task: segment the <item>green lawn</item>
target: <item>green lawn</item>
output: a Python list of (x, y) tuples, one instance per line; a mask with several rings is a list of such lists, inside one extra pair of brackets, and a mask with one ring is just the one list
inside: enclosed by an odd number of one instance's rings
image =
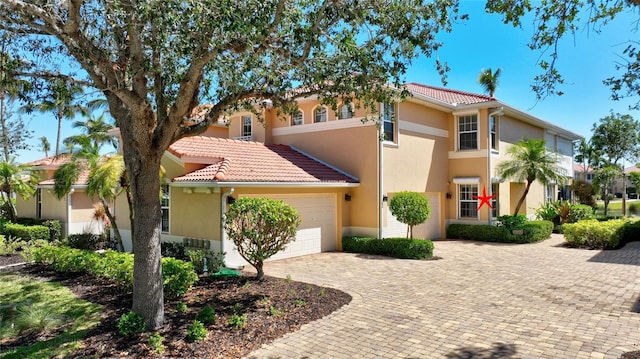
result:
[(91, 328), (99, 323), (101, 306), (76, 298), (71, 291), (56, 282), (49, 282), (37, 280), (33, 278), (15, 274), (1, 274), (0, 279), (0, 343), (6, 344), (18, 336), (36, 332), (46, 331), (53, 332), (60, 328), (65, 328), (63, 333), (43, 341), (7, 351), (0, 351), (0, 358), (42, 358), (65, 357), (73, 350), (78, 348), (79, 342)]
[[(622, 215), (622, 199), (614, 199), (609, 203), (608, 210), (608, 215)], [(640, 200), (627, 200), (626, 202), (627, 212), (627, 216), (634, 216), (629, 209), (631, 205), (635, 205), (636, 207), (640, 209)], [(597, 208), (597, 214), (604, 214), (604, 205), (602, 201), (598, 201)]]

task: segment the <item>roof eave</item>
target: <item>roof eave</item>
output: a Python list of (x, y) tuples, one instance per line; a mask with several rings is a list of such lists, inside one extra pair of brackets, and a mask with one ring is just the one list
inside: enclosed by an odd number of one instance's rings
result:
[(358, 187), (361, 183), (337, 182), (256, 182), (222, 181), (181, 181), (177, 182), (172, 182), (168, 185), (175, 187), (243, 187), (277, 188), (289, 187), (320, 188), (347, 188)]

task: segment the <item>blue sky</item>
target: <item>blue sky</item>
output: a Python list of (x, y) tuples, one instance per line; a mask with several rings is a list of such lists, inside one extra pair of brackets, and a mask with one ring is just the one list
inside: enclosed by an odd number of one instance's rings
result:
[[(452, 32), (439, 37), (444, 44), (438, 57), (450, 65), (447, 88), (477, 93), (483, 92), (476, 80), (482, 68), (502, 68), (500, 83), (495, 95), (500, 101), (589, 138), (593, 124), (611, 112), (629, 113), (639, 120), (638, 112), (629, 110), (629, 105), (638, 102), (637, 97), (615, 102), (609, 99), (611, 92), (601, 81), (618, 73), (614, 67), (626, 46), (625, 41), (631, 38), (637, 16), (629, 13), (620, 15), (599, 33), (579, 29), (575, 36), (564, 40), (559, 50), (558, 68), (565, 78), (566, 83), (560, 88), (565, 94), (557, 97), (549, 97), (537, 103), (530, 86), (539, 70), (536, 64), (541, 54), (526, 47), (532, 33), (531, 22), (524, 21), (522, 30), (503, 24), (499, 15), (487, 15), (484, 11), (484, 1), (462, 0), (461, 12), (471, 15), (468, 21), (455, 24)], [(30, 128), (34, 130), (33, 149), (18, 154), (17, 162), (26, 162), (45, 157), (38, 145), (40, 136), (46, 136), (54, 149), (56, 123), (49, 115), (23, 115), (24, 120), (30, 120)], [(433, 59), (420, 58), (411, 65), (406, 77), (407, 81), (436, 86), (443, 86), (436, 71)], [(76, 133), (71, 127), (72, 121), (65, 121), (62, 135), (62, 139)]]

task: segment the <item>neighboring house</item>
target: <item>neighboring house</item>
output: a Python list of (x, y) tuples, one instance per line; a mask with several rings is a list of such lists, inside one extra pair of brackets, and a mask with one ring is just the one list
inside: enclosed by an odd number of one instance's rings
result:
[(637, 172), (640, 173), (640, 169), (636, 166), (632, 166), (624, 169), (625, 176), (626, 182), (626, 189), (622, 178), (617, 178), (614, 183), (612, 193), (619, 197), (626, 191), (628, 198), (639, 198), (638, 190), (635, 186), (629, 179), (628, 175), (633, 172)]
[[(412, 83), (405, 85), (412, 95), (402, 102), (380, 105), (381, 125), (377, 125), (360, 105), (338, 103), (336, 110), (321, 105), (317, 98), (298, 100), (299, 112), (284, 119), (273, 107), (265, 109), (260, 120), (250, 112), (232, 114), (200, 136), (182, 139), (171, 145), (162, 162), (168, 179), (162, 190), (163, 240), (181, 241), (185, 238), (207, 239), (210, 247), (227, 253), (227, 266), (243, 264), (222, 230), (223, 212), (234, 199), (246, 196), (260, 196), (280, 199), (294, 206), (301, 213), (302, 221), (296, 241), (275, 257), (281, 258), (341, 249), (341, 237), (347, 235), (401, 237), (406, 235), (406, 227), (391, 215), (387, 202), (395, 193), (406, 190), (424, 193), (430, 200), (431, 216), (427, 223), (414, 227), (414, 236), (435, 239), (446, 237), (446, 226), (451, 223), (487, 224), (496, 216), (512, 213), (526, 184), (496, 177), (495, 166), (505, 158), (507, 148), (523, 138), (544, 138), (550, 151), (556, 151), (570, 178), (574, 176), (572, 142), (582, 137), (487, 96)], [(537, 207), (558, 193), (558, 185), (543, 186), (535, 181), (521, 211), (532, 217)], [(116, 218), (130, 249), (130, 238), (126, 200), (122, 198), (115, 202)], [(487, 206), (478, 209), (478, 200), (473, 197), (482, 194), (483, 188), (498, 195), (492, 211)], [(196, 110), (193, 121), (199, 120)]]
[(41, 181), (38, 185), (34, 197), (26, 201), (19, 197), (16, 201), (16, 209), (20, 217), (26, 217), (52, 219), (60, 220), (62, 227), (63, 236), (74, 233), (99, 233), (102, 228), (102, 224), (93, 219), (94, 211), (94, 204), (98, 202), (97, 198), (91, 198), (86, 193), (88, 171), (84, 171), (72, 186), (69, 194), (64, 199), (58, 199), (53, 192), (54, 183), (53, 176), (56, 169), (70, 160), (70, 155), (61, 155), (46, 158), (28, 163), (38, 174)]
[(592, 183), (594, 178), (594, 169), (588, 166), (584, 167), (586, 166), (584, 164), (574, 163), (573, 166), (574, 176), (574, 180), (584, 180), (588, 182), (588, 183)]

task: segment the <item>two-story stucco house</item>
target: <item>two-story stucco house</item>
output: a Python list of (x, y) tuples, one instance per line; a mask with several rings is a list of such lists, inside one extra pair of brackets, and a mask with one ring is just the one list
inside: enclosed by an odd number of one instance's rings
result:
[[(297, 208), (302, 217), (297, 239), (275, 258), (282, 258), (340, 249), (343, 235), (404, 236), (407, 228), (391, 215), (387, 202), (397, 192), (407, 190), (424, 193), (429, 199), (432, 211), (429, 221), (414, 228), (414, 236), (433, 239), (445, 238), (447, 224), (460, 222), (486, 224), (499, 215), (512, 213), (525, 184), (497, 177), (494, 167), (505, 158), (506, 149), (523, 138), (545, 138), (550, 151), (557, 151), (569, 176), (573, 177), (572, 142), (581, 136), (503, 103), (493, 97), (412, 83), (405, 86), (413, 94), (404, 101), (380, 105), (380, 126), (373, 120), (362, 121), (373, 116), (350, 104), (338, 104), (337, 112), (321, 105), (316, 97), (298, 101), (299, 112), (284, 119), (272, 108), (265, 109), (261, 121), (251, 112), (233, 114), (200, 136), (182, 139), (171, 145), (163, 160), (167, 181), (163, 188), (163, 240), (181, 241), (186, 237), (210, 240), (213, 246), (227, 253), (227, 264), (232, 266), (243, 263), (222, 231), (223, 216), (228, 204), (239, 197), (260, 196), (281, 199)], [(528, 215), (533, 215), (534, 209), (547, 200), (554, 199), (561, 188), (534, 183), (523, 208)], [(123, 197), (114, 203), (118, 224), (126, 238), (130, 237), (126, 202)], [(478, 200), (473, 198), (484, 190), (497, 194), (493, 211), (486, 206), (478, 210)], [(20, 204), (21, 216), (35, 216), (36, 200)], [(73, 212), (74, 198), (69, 198), (69, 210)]]

